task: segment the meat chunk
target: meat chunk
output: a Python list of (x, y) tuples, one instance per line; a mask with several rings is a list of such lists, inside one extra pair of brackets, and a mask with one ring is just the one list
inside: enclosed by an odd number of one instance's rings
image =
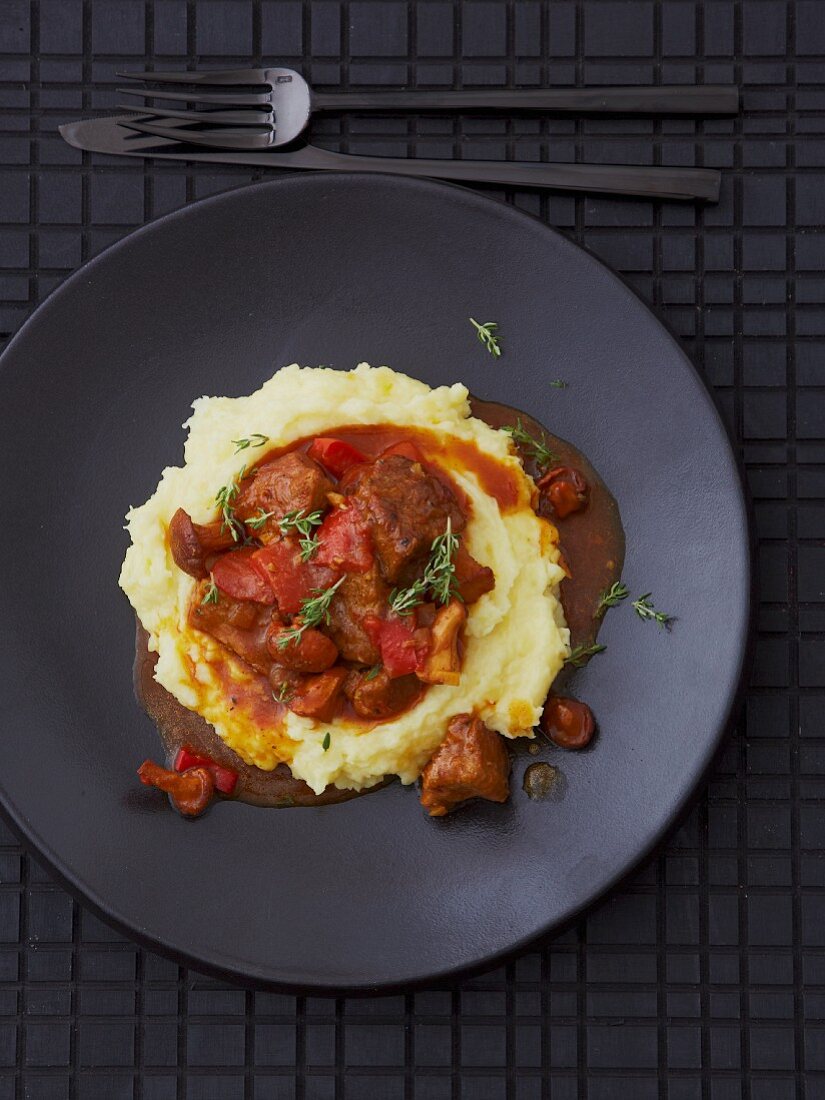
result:
[(178, 507), (169, 524), (168, 533), (170, 549), (175, 562), (181, 570), (198, 579), (204, 578), (208, 575), (207, 560), (210, 556), (230, 548), (234, 545), (233, 535), (220, 520), (207, 524), (195, 524), (184, 509)]
[(315, 719), (322, 722), (330, 722), (334, 718), (341, 700), (342, 688), (348, 672), (345, 668), (335, 667), (321, 673), (304, 677), (294, 688), (293, 694), (287, 699), (287, 706), (296, 714)]
[(352, 672), (344, 686), (344, 690), (351, 702), (355, 712), (360, 718), (382, 721), (401, 713), (413, 704), (420, 693), (422, 687), (414, 674), (392, 679), (383, 668), (374, 673)]
[(390, 591), (389, 587), (383, 580), (375, 564), (368, 572), (346, 574), (330, 606), (330, 619), (327, 630), (344, 659), (363, 665), (375, 665), (380, 659), (379, 649), (364, 627), (364, 618), (371, 615), (380, 617), (386, 610)]
[(217, 602), (202, 602), (209, 591), (208, 582), (202, 582), (196, 587), (188, 613), (188, 622), (192, 627), (210, 634), (259, 672), (268, 673), (272, 660), (266, 644), (266, 636), (272, 622), (272, 609), (244, 601), (239, 601), (222, 593), (218, 594)]
[(348, 490), (369, 521), (374, 545), (384, 578), (392, 584), (398, 583), (422, 559), (426, 559), (434, 539), (444, 533), (449, 517), (454, 533), (462, 530), (466, 522), (455, 496), (443, 483), (426, 472), (421, 465), (402, 455), (394, 454), (377, 460), (369, 466), (357, 468), (357, 475), (348, 485)]
[(495, 577), (492, 569), (479, 563), (460, 543), (454, 558), (455, 576), (461, 598), (466, 605), (470, 605), (478, 601), (482, 596), (495, 588)]
[(479, 719), (467, 714), (459, 714), (450, 720), (445, 738), (422, 772), (421, 803), (431, 816), (443, 816), (460, 803), (470, 798), (478, 797), (497, 802), (504, 802), (508, 798), (510, 761), (502, 738)]
[(243, 521), (256, 518), (263, 512), (275, 514), (254, 531), (264, 543), (279, 536), (278, 521), (289, 512), (301, 511), (308, 513), (325, 508), (327, 504), (326, 494), (333, 489), (332, 483), (319, 465), (303, 452), (293, 451), (264, 464), (249, 478), (243, 480), (234, 503), (235, 514)]
[(332, 640), (317, 629), (307, 628), (297, 637), (289, 637), (290, 629), (274, 622), (267, 633), (267, 643), (272, 659), (287, 668), (306, 673), (320, 673), (331, 667), (338, 657), (338, 649)]

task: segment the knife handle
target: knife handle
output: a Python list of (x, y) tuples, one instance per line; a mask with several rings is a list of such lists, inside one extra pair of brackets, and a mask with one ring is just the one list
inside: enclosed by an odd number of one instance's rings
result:
[(294, 166), (325, 170), (379, 172), (421, 177), (433, 177), (470, 183), (492, 183), (510, 186), (522, 186), (578, 192), (585, 191), (651, 198), (718, 201), (721, 181), (720, 172), (711, 169), (672, 167), (471, 160), (461, 160), (375, 157), (334, 153), (314, 147), (307, 147), (292, 154), (273, 154), (280, 159), (296, 157)]

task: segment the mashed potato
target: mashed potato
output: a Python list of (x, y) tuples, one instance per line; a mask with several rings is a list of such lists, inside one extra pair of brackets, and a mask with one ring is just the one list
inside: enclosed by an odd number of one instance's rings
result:
[[(470, 416), (467, 388), (460, 384), (436, 389), (386, 368), (361, 364), (351, 372), (294, 365), (281, 369), (255, 393), (241, 398), (203, 397), (194, 402), (182, 467), (166, 468), (152, 498), (126, 515), (131, 540), (119, 581), (148, 634), (150, 649), (158, 653), (155, 679), (185, 706), (201, 714), (245, 761), (268, 771), (283, 761), (318, 794), (329, 784), (358, 790), (394, 773), (405, 783), (413, 782), (445, 734), (447, 722), (456, 713), (472, 712), (507, 738), (531, 733), (551, 684), (569, 652), (569, 637), (557, 593), (563, 573), (558, 561), (556, 529), (535, 514), (530, 504), (534, 487), (514, 453), (509, 436)], [(469, 608), (461, 679), (457, 686), (433, 685), (413, 709), (374, 727), (338, 719), (327, 725), (286, 711), (281, 724), (262, 721), (260, 708), (231, 705), (215, 662), (231, 669), (232, 675), (264, 685), (212, 638), (188, 626), (187, 609), (195, 581), (175, 566), (167, 542), (167, 525), (177, 508), (183, 507), (197, 523), (215, 519), (215, 490), (233, 479), (243, 464), (231, 440), (261, 432), (273, 448), (311, 435), (333, 432), (337, 426), (380, 424), (418, 427), (467, 441), (516, 472), (521, 489), (518, 507), (503, 513), (470, 469), (450, 462), (449, 473), (471, 500), (472, 512), (464, 537), (468, 552), (495, 572), (495, 589)], [(330, 733), (328, 751), (322, 748), (326, 733)]]

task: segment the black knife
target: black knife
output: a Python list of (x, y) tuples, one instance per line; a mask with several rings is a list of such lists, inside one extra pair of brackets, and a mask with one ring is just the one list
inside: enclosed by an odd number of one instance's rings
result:
[(176, 140), (136, 134), (120, 125), (121, 121), (146, 117), (137, 113), (68, 123), (58, 129), (68, 144), (82, 150), (107, 154), (181, 161), (290, 169), (375, 172), (455, 180), (471, 183), (493, 183), (511, 186), (548, 188), (567, 191), (586, 191), (654, 198), (718, 201), (721, 179), (719, 171), (700, 168), (583, 164), (376, 157), (335, 153), (308, 144), (285, 150), (246, 152), (195, 149)]

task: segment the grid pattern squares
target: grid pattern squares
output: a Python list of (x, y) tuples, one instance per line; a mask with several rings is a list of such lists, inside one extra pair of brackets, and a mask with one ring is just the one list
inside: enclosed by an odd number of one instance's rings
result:
[(259, 178), (250, 170), (120, 162), (81, 154), (59, 140), (57, 124), (114, 105), (117, 68), (211, 66), (276, 60), (297, 68), (317, 87), (404, 85), (415, 87), (541, 86), (546, 84), (739, 82), (744, 92), (745, 113), (734, 121), (562, 120), (381, 117), (318, 120), (314, 138), (333, 149), (387, 154), (709, 165), (725, 169), (721, 203), (708, 208), (500, 190), (499, 196), (561, 228), (622, 272), (663, 313), (713, 384), (747, 465), (758, 525), (761, 586), (756, 666), (745, 715), (715, 768), (709, 790), (665, 850), (622, 891), (565, 934), (501, 969), (446, 990), (367, 1000), (306, 998), (246, 992), (192, 975), (122, 939), (72, 902), (5, 833), (0, 834), (0, 1099), (279, 1100), (548, 1100), (668, 1097), (672, 1100), (819, 1100), (825, 1096), (825, 740), (820, 724), (825, 690), (825, 6), (819, 0), (78, 0), (3, 0), (0, 10), (0, 338), (7, 339), (43, 297), (79, 264), (141, 223), (200, 197)]

